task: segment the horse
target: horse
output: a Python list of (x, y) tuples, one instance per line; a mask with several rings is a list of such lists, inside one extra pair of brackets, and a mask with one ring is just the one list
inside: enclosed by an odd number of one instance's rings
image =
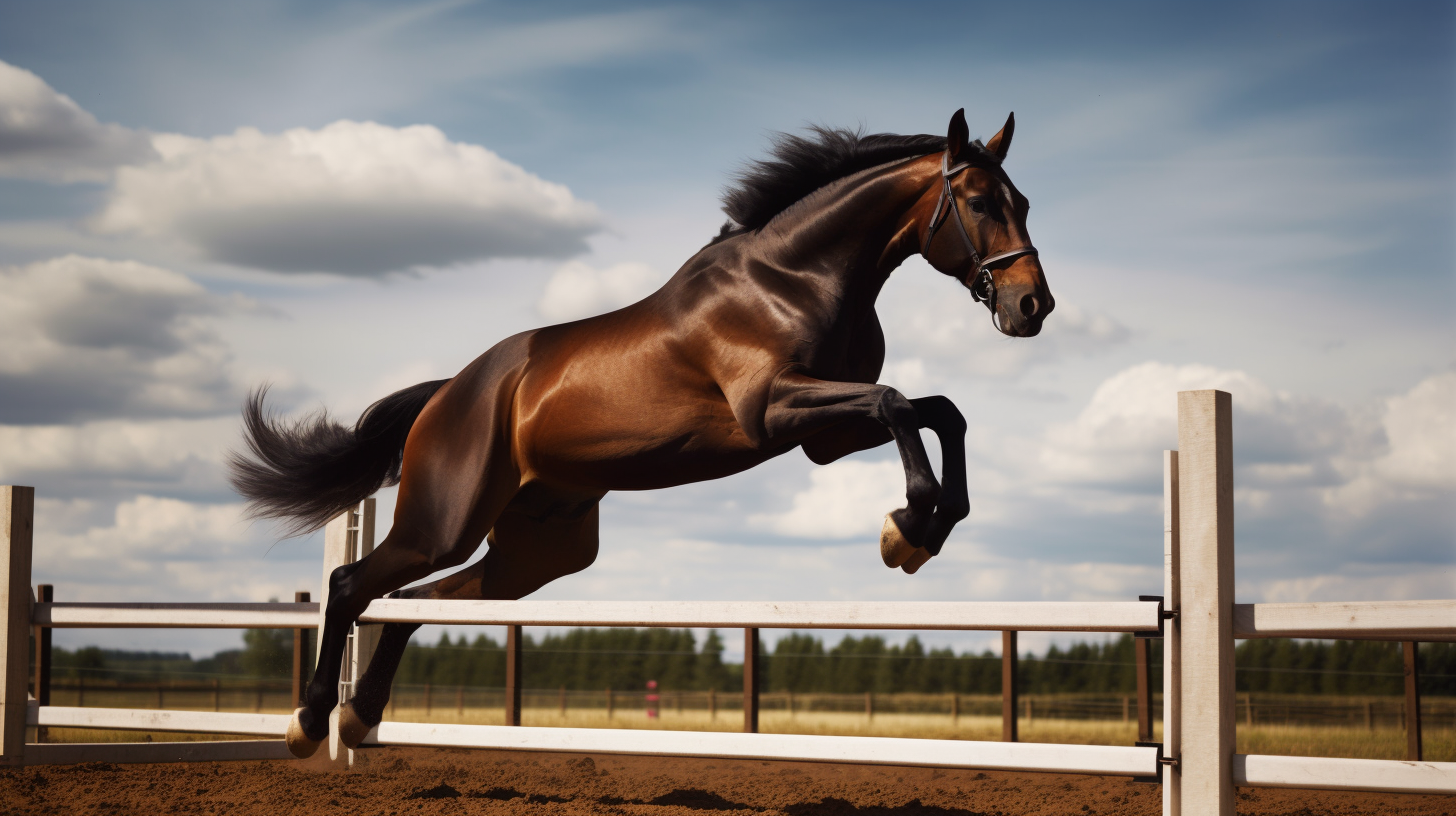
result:
[[(944, 395), (911, 399), (878, 382), (886, 349), (874, 302), (891, 272), (914, 253), (968, 288), (1005, 336), (1035, 337), (1054, 305), (1037, 252), (1026, 234), (1027, 202), (1002, 169), (1015, 129), (1014, 113), (986, 143), (970, 139), (963, 108), (952, 115), (946, 136), (861, 133), (817, 127), (804, 136), (778, 134), (768, 158), (747, 165), (723, 199), (729, 222), (655, 293), (615, 312), (517, 334), (499, 342), (450, 379), (422, 383), (389, 395), (369, 407), (349, 429), (323, 411), (289, 422), (265, 410), (266, 385), (250, 394), (242, 411), (247, 452), (229, 455), (230, 479), (255, 516), (284, 520), (290, 533), (307, 533), (387, 484), (399, 484), (393, 526), (372, 554), (331, 572), (317, 669), (285, 735), (292, 754), (306, 758), (328, 737), (348, 630), (371, 601), (381, 597), (514, 600), (592, 564), (598, 552), (599, 501), (610, 491), (658, 489), (729, 476), (798, 448), (818, 465), (894, 441), (906, 475), (906, 505), (886, 514), (880, 553), (885, 565), (912, 574), (940, 551), (953, 527), (969, 513), (963, 415)], [(384, 624), (372, 662), (339, 712), (339, 738), (352, 749), (380, 722), (402, 654), (417, 624)], [(400, 588), (466, 562), (484, 538), (489, 549), (477, 563), (423, 586)], [(919, 432), (935, 432), (942, 449), (942, 480), (937, 480)]]

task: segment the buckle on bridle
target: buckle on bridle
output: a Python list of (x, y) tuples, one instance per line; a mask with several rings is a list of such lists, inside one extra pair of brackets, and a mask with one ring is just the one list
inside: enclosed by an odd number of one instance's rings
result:
[(974, 301), (990, 303), (994, 295), (994, 280), (990, 268), (983, 265), (968, 285)]

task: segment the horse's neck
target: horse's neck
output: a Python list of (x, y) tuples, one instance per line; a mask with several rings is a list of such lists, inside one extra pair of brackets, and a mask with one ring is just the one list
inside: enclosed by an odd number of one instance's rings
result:
[(795, 276), (813, 279), (814, 287), (829, 298), (859, 312), (870, 310), (889, 274), (911, 255), (917, 253), (919, 228), (913, 212), (925, 197), (931, 180), (923, 157), (875, 169), (835, 182), (779, 217), (764, 230), (775, 266)]

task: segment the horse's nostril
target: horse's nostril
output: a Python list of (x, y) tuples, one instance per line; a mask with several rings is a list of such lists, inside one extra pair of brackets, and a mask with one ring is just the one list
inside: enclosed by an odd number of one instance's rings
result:
[(1023, 315), (1029, 318), (1035, 315), (1038, 309), (1038, 303), (1037, 299), (1034, 295), (1028, 294), (1023, 297), (1020, 302), (1020, 309)]

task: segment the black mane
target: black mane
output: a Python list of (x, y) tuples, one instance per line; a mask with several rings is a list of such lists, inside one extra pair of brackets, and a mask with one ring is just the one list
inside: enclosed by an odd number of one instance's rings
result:
[(831, 182), (863, 170), (898, 160), (921, 156), (945, 150), (947, 142), (946, 137), (929, 135), (865, 134), (847, 129), (812, 126), (808, 136), (780, 133), (772, 137), (771, 158), (751, 162), (735, 176), (736, 185), (723, 192), (723, 209), (730, 219), (715, 241), (746, 231), (759, 229), (794, 203)]

